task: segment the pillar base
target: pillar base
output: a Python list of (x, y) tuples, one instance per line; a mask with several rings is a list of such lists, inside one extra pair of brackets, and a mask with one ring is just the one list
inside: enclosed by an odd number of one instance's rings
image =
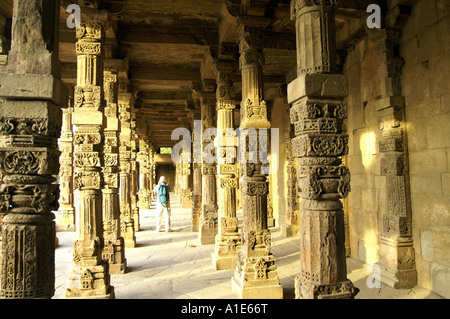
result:
[(136, 238), (135, 236), (131, 239), (125, 239), (125, 247), (128, 248), (135, 248), (136, 246)]
[(210, 235), (204, 234), (200, 232), (199, 238), (201, 246), (202, 245), (210, 245), (215, 243), (215, 235)]
[(408, 289), (412, 288), (417, 285), (417, 272), (415, 269), (399, 270), (395, 270), (386, 266), (381, 264), (377, 264), (380, 268), (380, 278), (383, 283), (395, 289)]
[(236, 256), (219, 256), (216, 251), (211, 254), (212, 256), (212, 263), (216, 270), (227, 270), (234, 269), (236, 266), (237, 257)]
[(241, 299), (283, 299), (283, 287), (279, 284), (274, 284), (264, 283), (262, 281), (260, 286), (258, 286), (254, 283), (250, 284), (246, 281), (242, 280), (239, 278), (234, 277), (231, 279), (232, 289), (233, 293), (237, 294)]
[(300, 275), (298, 275), (295, 280), (295, 293), (296, 299), (353, 299), (358, 294), (359, 290), (358, 288), (354, 287), (353, 283), (349, 280), (344, 281), (331, 284), (322, 284), (306, 280)]
[(72, 295), (72, 293), (68, 291), (66, 291), (66, 295), (64, 297), (67, 299), (115, 299), (115, 295), (114, 288), (112, 287), (110, 287), (110, 289), (106, 294), (102, 295), (89, 295), (88, 293), (84, 294), (76, 295)]
[(405, 289), (414, 287), (417, 283), (417, 272), (415, 268), (415, 251), (413, 247), (413, 242), (411, 238), (392, 238), (380, 237), (380, 261), (378, 265), (380, 268), (380, 278), (382, 282), (396, 289)]
[(282, 236), (286, 238), (299, 237), (300, 226), (298, 225), (291, 225), (283, 224), (285, 225), (281, 225), (281, 232)]
[(140, 231), (139, 212), (139, 210), (133, 212), (133, 217), (134, 225), (133, 223), (134, 230), (135, 232)]
[(70, 282), (65, 294), (65, 298), (72, 299), (115, 299), (114, 287), (110, 285), (110, 276), (108, 272), (108, 265), (106, 262), (103, 264), (90, 267), (75, 267), (69, 277)]
[(275, 264), (276, 258), (271, 254), (264, 256), (242, 257), (242, 250), (237, 256), (236, 266), (232, 280), (232, 286), (233, 292), (243, 299), (283, 299), (283, 289), (279, 282), (279, 278), (277, 273)]
[(239, 234), (235, 233), (236, 234), (221, 235), (223, 236), (217, 235), (215, 238), (215, 250), (212, 254), (212, 261), (214, 266), (216, 270), (224, 270), (233, 269), (236, 267), (237, 255), (241, 248), (241, 238)]
[(110, 264), (109, 266), (109, 270), (110, 274), (125, 274), (126, 272), (127, 260), (125, 259), (122, 263), (118, 264)]
[(118, 240), (105, 240), (105, 244), (102, 252), (102, 256), (103, 260), (107, 260), (109, 265), (109, 274), (125, 274), (127, 261), (125, 257), (125, 244), (124, 240), (121, 236)]
[(204, 245), (215, 244), (215, 238), (218, 232), (218, 230), (216, 227), (212, 227), (205, 224), (201, 225), (200, 226), (199, 239), (201, 244)]

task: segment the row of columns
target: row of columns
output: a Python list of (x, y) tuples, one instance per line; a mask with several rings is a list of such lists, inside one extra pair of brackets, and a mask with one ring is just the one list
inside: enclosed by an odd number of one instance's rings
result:
[[(0, 112), (1, 119), (0, 166), (2, 177), (0, 209), (9, 213), (4, 217), (1, 296), (7, 298), (50, 298), (54, 292), (54, 259), (55, 225), (52, 212), (58, 209), (59, 189), (54, 177), (59, 173), (59, 153), (56, 142), (62, 127), (60, 107), (68, 101), (56, 88), (62, 87), (56, 71), (57, 45), (54, 41), (57, 30), (58, 1), (40, 0), (15, 0), (8, 82), (27, 89), (20, 93), (7, 85), (0, 85), (0, 96), (6, 98)], [(73, 251), (73, 266), (66, 298), (114, 298), (114, 288), (110, 283), (110, 272), (123, 272), (126, 266), (125, 247), (134, 247), (139, 213), (137, 194), (137, 147), (133, 93), (117, 92), (117, 72), (113, 69), (104, 69), (103, 41), (108, 19), (108, 12), (83, 8), (81, 26), (76, 29), (77, 78), (72, 111), (67, 111), (74, 127), (72, 148), (68, 153), (73, 154), (74, 186), (78, 197), (76, 235)], [(300, 219), (301, 269), (296, 281), (296, 297), (301, 298), (352, 298), (358, 291), (346, 277), (343, 210), (340, 199), (345, 198), (350, 190), (349, 168), (341, 165), (340, 157), (346, 155), (348, 136), (342, 133), (342, 124), (346, 116), (346, 106), (343, 100), (347, 93), (345, 76), (335, 73), (335, 42), (334, 18), (335, 2), (292, 0), (292, 12), (297, 26), (298, 78), (288, 86), (288, 99), (291, 104), (291, 122), (295, 127), (295, 136), (292, 140), (292, 157), (298, 159), (297, 181), (301, 206)], [(242, 75), (241, 130), (254, 128), (240, 138), (247, 140), (246, 147), (240, 150), (247, 161), (240, 164), (241, 173), (227, 161), (228, 156), (236, 158), (235, 144), (217, 145), (219, 162), (217, 166), (202, 158), (201, 171), (201, 211), (197, 220), (201, 244), (216, 244), (213, 259), (217, 268), (235, 266), (232, 287), (243, 298), (282, 298), (282, 290), (275, 265), (276, 259), (271, 252), (271, 234), (268, 228), (268, 179), (262, 171), (265, 165), (261, 157), (249, 163), (251, 141), (268, 141), (267, 131), (270, 127), (264, 95), (263, 70), (263, 28), (271, 22), (263, 17), (240, 16), (240, 68)], [(201, 93), (202, 141), (206, 147), (214, 138), (207, 129), (216, 126), (223, 130), (233, 127), (232, 112), (235, 106), (232, 96), (229, 63), (218, 63), (217, 89), (205, 80)], [(239, 176), (243, 214), (242, 235), (238, 236), (236, 213), (236, 190)], [(48, 25), (46, 35), (33, 34), (34, 43), (27, 42), (25, 25)], [(199, 212), (198, 197), (200, 193), (194, 182), (193, 212)], [(51, 88), (43, 94), (42, 87), (28, 88), (30, 79)], [(194, 180), (199, 181), (199, 166), (194, 166)], [(30, 57), (30, 47), (39, 59), (35, 61)]]

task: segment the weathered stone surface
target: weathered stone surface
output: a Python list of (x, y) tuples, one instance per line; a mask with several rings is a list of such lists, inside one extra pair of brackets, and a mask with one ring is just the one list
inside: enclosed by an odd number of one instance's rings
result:
[[(73, 270), (69, 278), (70, 284), (65, 293), (66, 298), (98, 298), (107, 299), (114, 298), (114, 287), (110, 285), (110, 277), (108, 260), (103, 260), (104, 257), (111, 260), (109, 256), (104, 255), (103, 249), (109, 244), (105, 239), (103, 231), (104, 216), (108, 225), (114, 225), (114, 219), (114, 195), (108, 191), (102, 192), (104, 186), (108, 187), (112, 186), (106, 178), (108, 173), (105, 164), (105, 172), (102, 168), (106, 161), (103, 157), (105, 142), (109, 138), (103, 138), (103, 110), (105, 103), (101, 99), (103, 87), (103, 74), (101, 49), (104, 38), (104, 26), (100, 23), (88, 23), (80, 26), (77, 30), (78, 79), (74, 94), (74, 110), (73, 123), (76, 129), (74, 140), (75, 188), (78, 192), (79, 203), (77, 208), (79, 217), (77, 235), (73, 250)], [(88, 121), (86, 114), (96, 114), (97, 122)], [(117, 234), (111, 229), (106, 228), (108, 237)], [(91, 50), (91, 46), (95, 46), (96, 50)], [(111, 138), (108, 143), (112, 143)]]
[(268, 228), (268, 214), (267, 197), (270, 190), (266, 176), (262, 172), (262, 162), (261, 158), (249, 164), (249, 152), (250, 146), (243, 143), (248, 136), (250, 141), (256, 141), (257, 146), (267, 142), (268, 135), (256, 130), (271, 128), (267, 116), (267, 106), (264, 100), (264, 86), (262, 79), (264, 61), (263, 44), (261, 36), (262, 27), (252, 28), (243, 24), (240, 41), (240, 65), (242, 76), (243, 89), (242, 96), (240, 129), (254, 128), (240, 136), (240, 157), (246, 159), (244, 163), (240, 162), (243, 175), (240, 180), (241, 196), (243, 211), (243, 225), (241, 239), (241, 249), (237, 257), (237, 262), (232, 281), (233, 291), (243, 298), (268, 298), (281, 299), (283, 295), (283, 290), (280, 284), (275, 264), (276, 259), (271, 253), (271, 234)]
[[(60, 85), (46, 87), (43, 95), (35, 94), (28, 95), (23, 83), (32, 83), (36, 78), (33, 74), (42, 74), (41, 78), (60, 83), (54, 68), (58, 53), (52, 51), (57, 32), (55, 2), (41, 0), (39, 1), (14, 1), (14, 16), (12, 20), (12, 48), (7, 71), (11, 75), (1, 74), (0, 97), (5, 98), (1, 101), (0, 114), (0, 208), (2, 218), (2, 248), (0, 297), (7, 299), (33, 299), (52, 298), (55, 287), (55, 227), (53, 211), (58, 211), (59, 185), (54, 183), (59, 172), (59, 153), (56, 140), (60, 137), (62, 113), (60, 107), (68, 102), (56, 98), (63, 90)], [(26, 22), (40, 27), (54, 23), (50, 29), (36, 27), (32, 29), (25, 26)], [(38, 83), (33, 83), (34, 92), (38, 92)], [(13, 83), (11, 79), (20, 79)], [(13, 89), (16, 84), (19, 90)], [(31, 52), (38, 56), (30, 56)], [(62, 103), (57, 106), (54, 102)]]

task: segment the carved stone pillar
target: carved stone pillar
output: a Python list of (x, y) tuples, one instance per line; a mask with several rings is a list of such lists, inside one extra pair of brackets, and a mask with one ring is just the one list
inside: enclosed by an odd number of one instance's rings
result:
[[(240, 182), (243, 213), (243, 225), (241, 241), (242, 247), (237, 259), (237, 263), (232, 281), (233, 291), (237, 292), (241, 298), (248, 299), (252, 298), (265, 299), (271, 298), (280, 300), (283, 296), (283, 290), (280, 284), (275, 264), (276, 259), (271, 252), (271, 235), (267, 223), (267, 206), (268, 184), (267, 179), (263, 172), (263, 164), (261, 160), (258, 143), (267, 143), (268, 136), (267, 129), (271, 128), (267, 116), (267, 108), (264, 98), (263, 72), (262, 68), (264, 64), (263, 41), (263, 30), (258, 25), (254, 26), (243, 23), (240, 41), (240, 65), (242, 76), (242, 92), (240, 134), (240, 163), (243, 175)], [(265, 18), (258, 18), (255, 22), (265, 21)], [(248, 19), (249, 24), (254, 19)]]
[(138, 197), (139, 199), (137, 204), (139, 208), (145, 209), (149, 209), (151, 188), (149, 189), (149, 179), (150, 172), (149, 174), (150, 169), (149, 158), (149, 148), (148, 144), (145, 140), (141, 139), (139, 141), (139, 152), (137, 155), (137, 160), (139, 163), (139, 188)]
[(59, 172), (59, 151), (56, 143), (61, 131), (62, 117), (61, 107), (67, 107), (68, 98), (66, 89), (59, 79), (57, 37), (59, 21), (59, 1), (41, 0), (14, 0), (13, 5), (12, 32), (11, 49), (6, 73), (0, 77), (0, 161), (0, 212), (3, 216), (2, 241), (0, 298), (9, 299), (51, 298), (54, 294), (55, 282), (55, 227), (53, 211), (58, 211), (59, 185), (54, 183)]
[(156, 184), (155, 178), (155, 168), (156, 166), (154, 156), (155, 156), (155, 152), (153, 148), (152, 147), (149, 151), (149, 169), (148, 173), (149, 173), (148, 179), (149, 177), (149, 188), (148, 186), (149, 192), (149, 205), (150, 205), (152, 200), (153, 200), (154, 195), (153, 190)]
[(297, 176), (298, 162), (292, 155), (291, 132), (291, 125), (288, 125), (285, 135), (286, 156), (287, 164), (287, 186), (287, 209), (285, 215), (285, 223), (281, 227), (282, 234), (286, 237), (298, 237), (300, 228), (300, 212), (299, 199), (297, 195)]
[(60, 190), (59, 209), (56, 216), (56, 227), (58, 231), (62, 231), (66, 230), (75, 231), (75, 225), (74, 193), (73, 182), (73, 143), (72, 120), (73, 106), (69, 104), (70, 107), (62, 109), (63, 113), (62, 132), (59, 141), (59, 150), (61, 151), (60, 164), (60, 171), (59, 175), (60, 181)]
[(193, 176), (193, 181), (192, 204), (192, 232), (199, 232), (199, 226), (202, 207), (202, 164), (194, 163)]
[(103, 206), (102, 185), (105, 181), (105, 175), (102, 169), (105, 162), (103, 128), (105, 124), (103, 92), (103, 52), (104, 28), (108, 18), (108, 12), (87, 9), (82, 12), (82, 19), (81, 26), (76, 30), (77, 78), (77, 84), (75, 88), (73, 122), (75, 126), (74, 141), (74, 165), (75, 169), (74, 180), (74, 188), (79, 192), (77, 232), (77, 236), (73, 250), (73, 256), (74, 268), (69, 278), (70, 282), (65, 294), (67, 298), (114, 298), (114, 289), (110, 284), (109, 266), (107, 261), (103, 259), (103, 253), (104, 243), (102, 210)]
[(136, 243), (134, 223), (131, 205), (131, 122), (131, 109), (135, 101), (133, 93), (119, 92), (119, 118), (121, 123), (119, 152), (120, 152), (120, 222), (121, 235), (122, 235), (125, 241), (125, 247), (130, 248), (135, 247)]
[(215, 105), (216, 103), (215, 92), (210, 89), (215, 87), (212, 84), (207, 86), (208, 92), (202, 92), (201, 103), (202, 129), (203, 156), (202, 161), (202, 210), (199, 228), (199, 238), (202, 245), (215, 243), (215, 239), (218, 229), (218, 212), (217, 199), (216, 178), (217, 174), (215, 162), (210, 163), (205, 153), (208, 144), (210, 144), (213, 140), (215, 133), (208, 136), (204, 135), (209, 131), (215, 127)]
[(226, 269), (233, 269), (236, 264), (236, 257), (241, 247), (241, 240), (238, 231), (238, 220), (236, 216), (236, 191), (238, 179), (236, 172), (237, 161), (236, 152), (236, 138), (234, 131), (233, 111), (236, 106), (234, 97), (232, 77), (233, 73), (233, 64), (220, 61), (216, 64), (218, 70), (216, 98), (217, 98), (217, 120), (218, 136), (217, 142), (218, 146), (216, 152), (218, 159), (218, 220), (219, 224), (218, 233), (215, 239), (215, 250), (213, 254), (213, 264), (217, 270)]
[(181, 182), (181, 191), (180, 195), (181, 199), (181, 208), (192, 208), (192, 191), (190, 185), (191, 172), (191, 168), (192, 162), (190, 153), (182, 153), (181, 156), (182, 161), (180, 166), (181, 168), (180, 172), (181, 174), (180, 178)]
[(131, 202), (131, 207), (134, 229), (135, 232), (140, 230), (140, 223), (138, 201), (138, 193), (139, 189), (138, 184), (139, 164), (137, 160), (137, 150), (139, 143), (139, 139), (136, 133), (136, 111), (133, 107), (131, 110), (131, 156), (130, 160), (131, 166), (130, 180)]
[(292, 140), (292, 152), (294, 157), (298, 158), (299, 166), (297, 173), (298, 182), (298, 195), (301, 199), (300, 228), (300, 258), (301, 264), (300, 273), (296, 278), (296, 298), (313, 299), (328, 299), (353, 298), (359, 291), (347, 277), (345, 247), (345, 231), (343, 206), (340, 199), (345, 198), (350, 190), (350, 173), (348, 167), (342, 166), (340, 157), (348, 153), (348, 135), (342, 133), (343, 120), (347, 117), (347, 109), (343, 99), (347, 94), (347, 80), (345, 76), (333, 73), (336, 69), (335, 19), (334, 14), (336, 2), (332, 1), (308, 2), (297, 0), (291, 2), (292, 18), (296, 20), (298, 78), (288, 85), (288, 102), (292, 104), (290, 115), (291, 122), (295, 127), (295, 136)]
[(103, 151), (104, 163), (103, 171), (104, 183), (102, 191), (103, 197), (103, 216), (104, 238), (103, 259), (107, 260), (109, 264), (110, 273), (116, 274), (120, 273), (124, 274), (126, 269), (125, 246), (124, 240), (120, 233), (120, 214), (119, 191), (119, 136), (120, 124), (118, 116), (118, 75), (116, 69), (112, 68), (104, 72), (104, 91), (106, 103), (105, 111), (106, 123), (104, 130), (104, 147)]
[(415, 265), (415, 251), (413, 246), (412, 229), (412, 217), (411, 213), (407, 131), (405, 108), (405, 99), (401, 94), (401, 73), (404, 61), (395, 49), (399, 44), (401, 29), (409, 16), (411, 8), (404, 6), (399, 6), (386, 14), (387, 28), (369, 30), (369, 38), (375, 45), (379, 56), (378, 73), (388, 80), (382, 84), (381, 92), (387, 92), (376, 103), (378, 116), (382, 137), (379, 143), (380, 152), (382, 156), (381, 161), (381, 175), (386, 177), (387, 211), (382, 214), (382, 224), (380, 236), (380, 259), (379, 264), (381, 272), (381, 281), (395, 288), (411, 288), (417, 284), (417, 273)]
[[(194, 107), (192, 111), (193, 115), (194, 123), (194, 131), (192, 135), (193, 151), (193, 181), (192, 204), (192, 232), (198, 232), (202, 209), (202, 139), (202, 132), (201, 121), (201, 110)], [(196, 105), (200, 104), (198, 99), (194, 102), (197, 102)]]

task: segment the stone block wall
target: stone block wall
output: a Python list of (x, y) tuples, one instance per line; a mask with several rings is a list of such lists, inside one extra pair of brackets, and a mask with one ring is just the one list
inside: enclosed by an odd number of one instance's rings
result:
[(450, 1), (446, 0), (421, 1), (413, 6), (412, 14), (404, 28), (401, 41), (400, 54), (405, 60), (402, 78), (403, 95), (406, 99), (406, 108), (411, 186), (411, 197), (414, 243), (416, 254), (416, 265), (418, 273), (418, 284), (450, 299), (450, 128)]
[[(449, 299), (450, 296), (450, 172), (450, 0), (422, 0), (413, 4), (411, 15), (402, 31), (399, 50), (399, 54), (404, 60), (401, 79), (402, 93), (405, 98), (412, 215), (412, 230), (418, 279), (418, 285), (431, 290)], [(386, 178), (380, 174), (380, 163), (382, 156), (378, 145), (383, 133), (379, 128), (376, 105), (377, 98), (386, 95), (384, 74), (377, 74), (377, 52), (374, 44), (365, 36), (348, 50), (343, 72), (348, 77), (349, 85), (347, 131), (349, 135), (349, 153), (346, 160), (352, 175), (351, 184), (352, 190), (349, 197), (350, 237), (351, 255), (368, 264), (372, 264), (379, 261), (379, 241), (382, 224), (381, 218), (387, 210)]]
[(387, 209), (386, 205), (385, 178), (380, 172), (380, 159), (379, 142), (382, 133), (379, 128), (376, 104), (377, 97), (383, 94), (380, 84), (381, 78), (376, 74), (377, 60), (377, 53), (373, 43), (366, 37), (349, 49), (343, 72), (348, 77), (349, 95), (346, 100), (348, 107), (347, 131), (349, 135), (349, 153), (346, 158), (346, 162), (351, 172), (351, 191), (348, 198), (348, 210), (350, 225), (350, 245), (351, 255), (370, 265), (379, 261), (379, 235), (380, 223), (379, 218), (381, 211)]

